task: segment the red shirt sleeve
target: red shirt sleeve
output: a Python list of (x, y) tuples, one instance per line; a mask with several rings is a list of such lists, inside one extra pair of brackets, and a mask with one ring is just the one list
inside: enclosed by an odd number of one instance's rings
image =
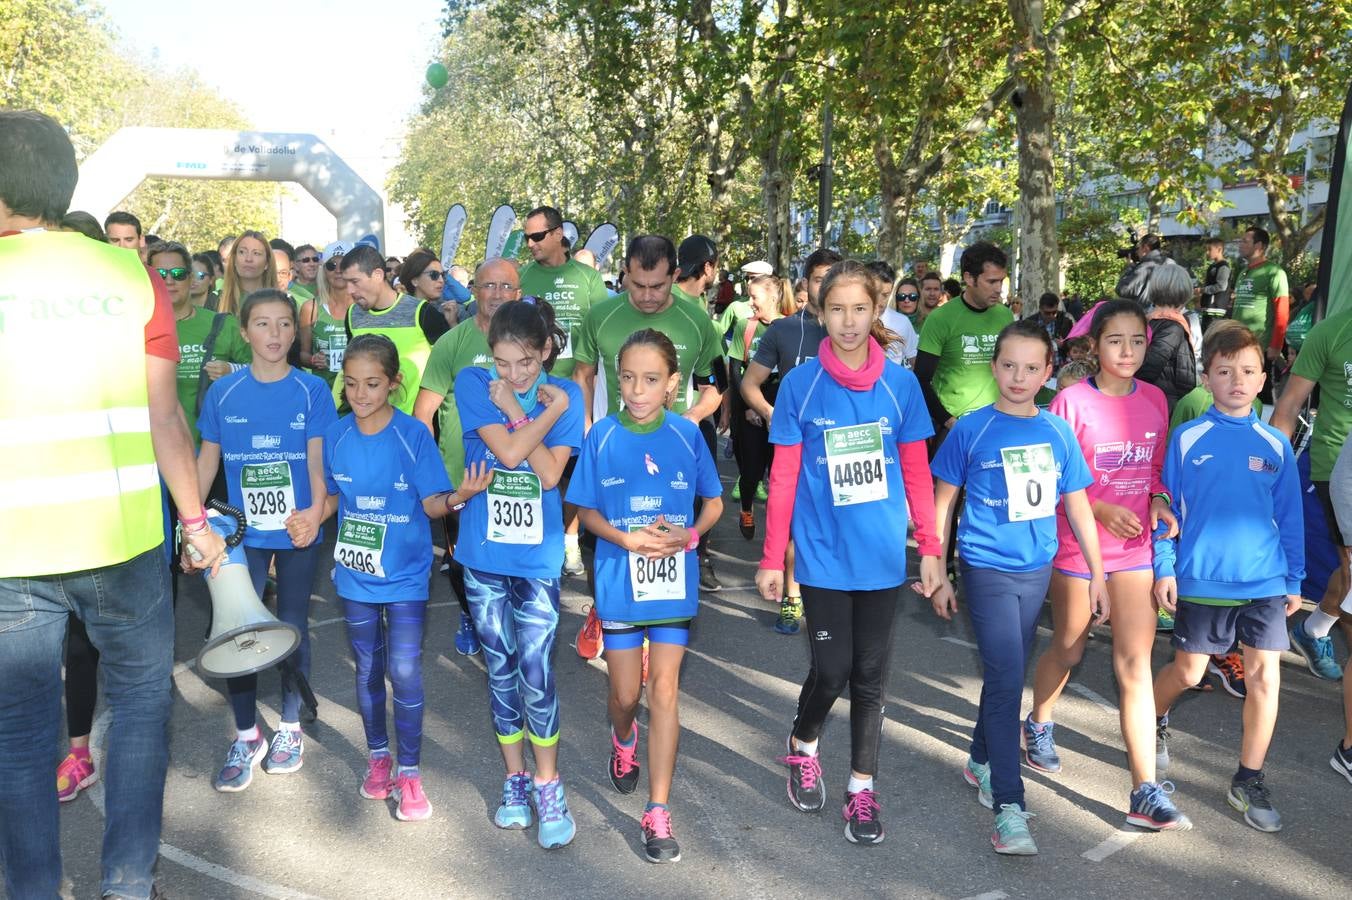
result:
[(152, 315), (145, 327), (145, 350), (146, 354), (178, 363), (180, 359), (179, 348), (172, 302), (168, 294), (166, 284), (155, 274), (150, 274), (150, 280), (154, 295), (154, 307)]
[(776, 446), (770, 474), (769, 498), (767, 502), (766, 523), (766, 532), (760, 568), (781, 571), (785, 568), (785, 558), (790, 535), (790, 525), (796, 498), (797, 484), (801, 466), (802, 444)]
[(1280, 296), (1274, 299), (1273, 318), (1273, 324), (1270, 347), (1279, 351), (1282, 349), (1289, 322), (1289, 316), (1290, 296)]
[(928, 460), (927, 445), (925, 439), (898, 444), (900, 463), (907, 503), (912, 521), (919, 554), (923, 556), (937, 556), (942, 552), (935, 525), (934, 486)]

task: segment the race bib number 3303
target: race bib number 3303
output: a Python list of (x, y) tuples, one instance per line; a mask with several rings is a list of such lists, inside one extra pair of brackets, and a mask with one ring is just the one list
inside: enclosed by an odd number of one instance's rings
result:
[(543, 536), (542, 490), (539, 477), (532, 472), (494, 469), (493, 478), (487, 490), (488, 509), (487, 540), (499, 543), (523, 545), (539, 545)]
[(823, 435), (833, 506), (851, 505), (887, 499), (888, 493), (880, 423), (874, 422), (865, 424), (827, 429)]

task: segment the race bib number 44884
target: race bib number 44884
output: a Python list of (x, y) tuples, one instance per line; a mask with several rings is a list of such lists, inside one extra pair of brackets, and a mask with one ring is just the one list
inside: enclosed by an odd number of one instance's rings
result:
[(827, 429), (823, 436), (833, 506), (851, 505), (888, 499), (888, 488), (884, 463), (883, 444), (880, 423), (872, 423)]

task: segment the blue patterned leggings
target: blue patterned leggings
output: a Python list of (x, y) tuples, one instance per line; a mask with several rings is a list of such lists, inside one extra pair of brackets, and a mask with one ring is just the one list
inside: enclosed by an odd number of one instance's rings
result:
[(386, 698), (385, 679), (387, 670), (393, 686), (398, 765), (411, 767), (419, 764), (424, 707), (421, 667), (422, 643), (427, 603), (423, 601), (372, 603), (343, 599), (347, 629), (356, 664), (356, 693), (369, 751), (386, 749), (389, 745), (386, 727), (385, 704)]
[(531, 743), (540, 746), (553, 746), (559, 738), (559, 704), (551, 662), (559, 617), (560, 580), (512, 577), (478, 571), (465, 567), (465, 586), (476, 633), (483, 647), (489, 678), (491, 712), (499, 742), (506, 744), (521, 741), (528, 727)]

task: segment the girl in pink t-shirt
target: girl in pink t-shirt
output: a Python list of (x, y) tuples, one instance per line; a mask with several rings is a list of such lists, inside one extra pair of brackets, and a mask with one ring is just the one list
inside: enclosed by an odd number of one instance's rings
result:
[[(1146, 317), (1139, 304), (1121, 299), (1099, 305), (1089, 331), (1100, 362), (1100, 373), (1057, 394), (1049, 410), (1069, 422), (1095, 478), (1087, 493), (1094, 512), (1111, 602), (1114, 669), (1118, 680), (1121, 723), (1132, 779), (1128, 823), (1153, 830), (1185, 829), (1191, 826), (1156, 782), (1151, 654), (1158, 620), (1153, 598), (1152, 531), (1161, 520), (1175, 533), (1177, 528), (1161, 480), (1168, 433), (1168, 406), (1161, 390), (1133, 378), (1143, 362), (1148, 341)], [(1053, 563), (1051, 590), (1054, 636), (1036, 668), (1033, 709), (1025, 723), (1025, 759), (1032, 768), (1053, 772), (1061, 768), (1053, 737), (1052, 711), (1073, 667), (1081, 661), (1090, 626), (1089, 569), (1062, 509), (1057, 511), (1059, 549)]]

